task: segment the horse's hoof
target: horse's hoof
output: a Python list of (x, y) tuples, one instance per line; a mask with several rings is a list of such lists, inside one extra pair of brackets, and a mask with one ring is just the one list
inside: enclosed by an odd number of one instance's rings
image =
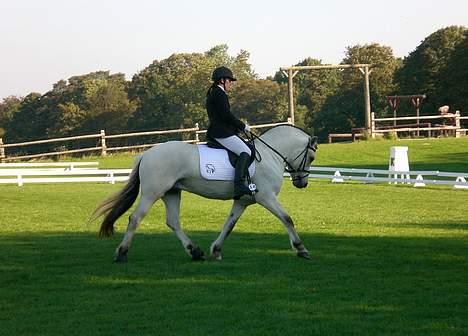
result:
[(220, 261), (222, 260), (222, 256), (220, 252), (215, 252), (211, 254), (211, 259), (216, 261)]
[(115, 263), (126, 263), (128, 259), (127, 260), (127, 256), (128, 250), (125, 250), (125, 251), (121, 248), (119, 248), (118, 252), (115, 257), (114, 260)]
[(216, 245), (213, 245), (211, 248), (211, 252), (210, 259), (218, 261), (221, 261), (222, 259), (221, 248)]
[(297, 255), (298, 257), (303, 258), (308, 260), (312, 259), (311, 258), (308, 252), (304, 251), (300, 252), (298, 252)]
[(190, 254), (191, 252), (192, 260), (195, 261), (204, 261), (205, 259), (203, 251), (198, 247), (194, 247), (196, 248), (191, 249)]

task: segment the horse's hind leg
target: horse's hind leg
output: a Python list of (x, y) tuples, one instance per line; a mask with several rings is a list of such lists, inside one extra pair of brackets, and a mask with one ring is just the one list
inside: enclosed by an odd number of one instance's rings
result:
[(136, 208), (129, 217), (129, 222), (127, 228), (127, 230), (121, 243), (118, 247), (116, 251), (115, 262), (127, 262), (127, 254), (131, 244), (135, 231), (142, 220), (146, 215), (154, 203), (157, 199), (156, 197), (152, 197), (144, 195), (143, 194)]
[(180, 223), (180, 213), (181, 191), (176, 189), (174, 189), (167, 192), (162, 198), (166, 208), (166, 223), (168, 227), (172, 229), (177, 237), (181, 242), (184, 248), (189, 255), (194, 260), (204, 260), (204, 254), (202, 250), (192, 242), (182, 229)]

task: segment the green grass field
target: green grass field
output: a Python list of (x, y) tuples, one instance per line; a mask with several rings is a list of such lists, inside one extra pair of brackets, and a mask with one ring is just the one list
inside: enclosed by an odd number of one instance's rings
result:
[[(354, 183), (334, 184), (323, 181), (312, 181), (307, 189), (295, 189), (286, 179), (280, 199), (295, 221), (296, 227), (312, 257), (311, 262), (297, 258), (290, 249), (287, 234), (279, 221), (259, 206), (250, 206), (223, 247), (224, 261), (191, 262), (181, 245), (165, 225), (162, 203), (157, 203), (140, 227), (130, 251), (128, 264), (112, 264), (114, 250), (120, 241), (126, 225), (126, 217), (118, 220), (116, 237), (99, 241), (96, 234), (99, 223), (87, 223), (88, 217), (98, 202), (123, 185), (93, 184), (7, 185), (0, 186), (0, 330), (2, 335), (315, 335), (466, 335), (468, 331), (468, 239), (468, 191), (444, 187), (417, 188), (384, 184), (371, 185)], [(230, 207), (230, 202), (208, 200), (184, 192), (182, 204), (182, 223), (185, 230), (206, 252), (218, 233)], [(451, 171), (468, 171), (468, 140), (442, 139), (438, 141), (408, 141), (411, 168)], [(401, 142), (376, 141), (351, 144), (321, 145), (315, 164), (326, 166), (387, 168), (389, 145), (408, 145)], [(128, 167), (134, 160), (130, 154), (100, 159), (100, 167)]]

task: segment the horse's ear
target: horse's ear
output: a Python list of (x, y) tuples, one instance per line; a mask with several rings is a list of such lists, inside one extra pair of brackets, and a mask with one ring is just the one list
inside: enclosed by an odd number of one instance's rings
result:
[(318, 147), (318, 137), (316, 136), (312, 136), (311, 138), (310, 136), (309, 143), (309, 148), (316, 150)]

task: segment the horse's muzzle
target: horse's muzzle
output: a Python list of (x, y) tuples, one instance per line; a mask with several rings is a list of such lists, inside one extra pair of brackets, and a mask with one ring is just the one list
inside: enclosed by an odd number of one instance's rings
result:
[(303, 188), (307, 187), (308, 183), (308, 181), (306, 178), (305, 180), (301, 179), (302, 180), (297, 180), (293, 181), (293, 185), (298, 188)]

